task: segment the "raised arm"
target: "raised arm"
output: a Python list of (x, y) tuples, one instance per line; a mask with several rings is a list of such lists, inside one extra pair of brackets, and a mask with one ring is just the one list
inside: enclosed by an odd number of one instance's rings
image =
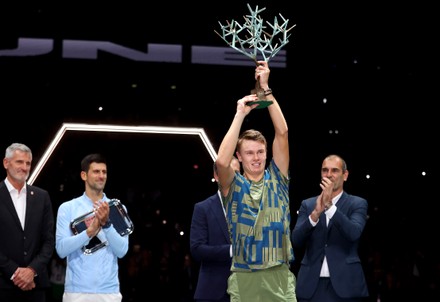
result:
[(219, 150), (216, 162), (217, 166), (219, 179), (218, 181), (220, 189), (224, 197), (228, 194), (230, 186), (235, 174), (235, 170), (230, 165), (233, 156), (236, 149), (238, 139), (243, 121), (250, 111), (257, 107), (259, 104), (245, 105), (249, 102), (253, 102), (258, 99), (256, 95), (248, 95), (237, 101), (237, 107), (236, 112), (229, 129), (222, 141)]
[(270, 71), (267, 61), (258, 61), (258, 65), (256, 69), (256, 80), (258, 80), (261, 88), (265, 91), (266, 99), (271, 101), (274, 103), (268, 107), (267, 106), (274, 128), (274, 139), (272, 149), (273, 158), (276, 164), (284, 176), (288, 177), (290, 157), (289, 153), (288, 130), (288, 126), (281, 109), (276, 99), (271, 91), (268, 83)]

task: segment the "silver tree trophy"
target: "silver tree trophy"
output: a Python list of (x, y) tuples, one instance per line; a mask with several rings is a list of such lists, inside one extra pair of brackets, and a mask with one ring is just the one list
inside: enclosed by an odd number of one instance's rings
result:
[[(276, 15), (273, 24), (266, 21), (272, 32), (272, 33), (267, 32), (263, 20), (259, 14), (267, 8), (263, 8), (259, 10), (257, 5), (254, 11), (248, 3), (247, 5), (251, 15), (244, 16), (245, 23), (241, 24), (235, 20), (227, 21), (226, 26), (219, 22), (221, 29), (221, 33), (215, 31), (229, 46), (252, 59), (257, 66), (259, 60), (263, 60), (267, 62), (277, 54), (289, 41), (290, 34), (288, 33), (295, 25), (287, 30), (288, 21), (279, 13), (283, 23), (279, 24)], [(260, 86), (257, 79), (255, 87), (250, 93), (257, 94), (259, 101), (248, 103), (248, 106), (258, 102), (257, 108), (264, 108), (272, 104), (272, 101), (266, 100), (264, 91)]]

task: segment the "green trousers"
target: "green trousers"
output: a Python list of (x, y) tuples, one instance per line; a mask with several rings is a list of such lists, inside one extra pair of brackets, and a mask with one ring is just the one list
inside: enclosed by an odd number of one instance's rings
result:
[(284, 264), (267, 269), (250, 272), (232, 272), (228, 280), (228, 292), (231, 302), (296, 302), (295, 285), (296, 287), (296, 279), (294, 275), (286, 264)]

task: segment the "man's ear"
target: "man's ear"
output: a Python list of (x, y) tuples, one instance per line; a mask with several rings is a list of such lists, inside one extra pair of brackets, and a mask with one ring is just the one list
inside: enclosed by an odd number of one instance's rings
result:
[(240, 162), (242, 162), (242, 158), (239, 152), (237, 150), (235, 153), (237, 158), (239, 161)]
[(85, 171), (81, 171), (80, 175), (82, 180), (85, 181), (87, 178), (87, 173)]
[(344, 173), (344, 181), (347, 181), (349, 173), (347, 169)]

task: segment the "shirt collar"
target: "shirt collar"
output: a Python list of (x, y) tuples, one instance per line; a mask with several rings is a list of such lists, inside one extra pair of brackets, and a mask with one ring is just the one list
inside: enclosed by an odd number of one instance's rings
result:
[(335, 205), (342, 195), (343, 193), (343, 191), (342, 191), (332, 199), (332, 204)]
[[(5, 182), (7, 188), (9, 192), (13, 191), (14, 190), (19, 191), (17, 190), (13, 186), (9, 181), (7, 177), (6, 177), (4, 182)], [(27, 188), (26, 184), (21, 188), (20, 193), (25, 193), (27, 192), (26, 188)]]

